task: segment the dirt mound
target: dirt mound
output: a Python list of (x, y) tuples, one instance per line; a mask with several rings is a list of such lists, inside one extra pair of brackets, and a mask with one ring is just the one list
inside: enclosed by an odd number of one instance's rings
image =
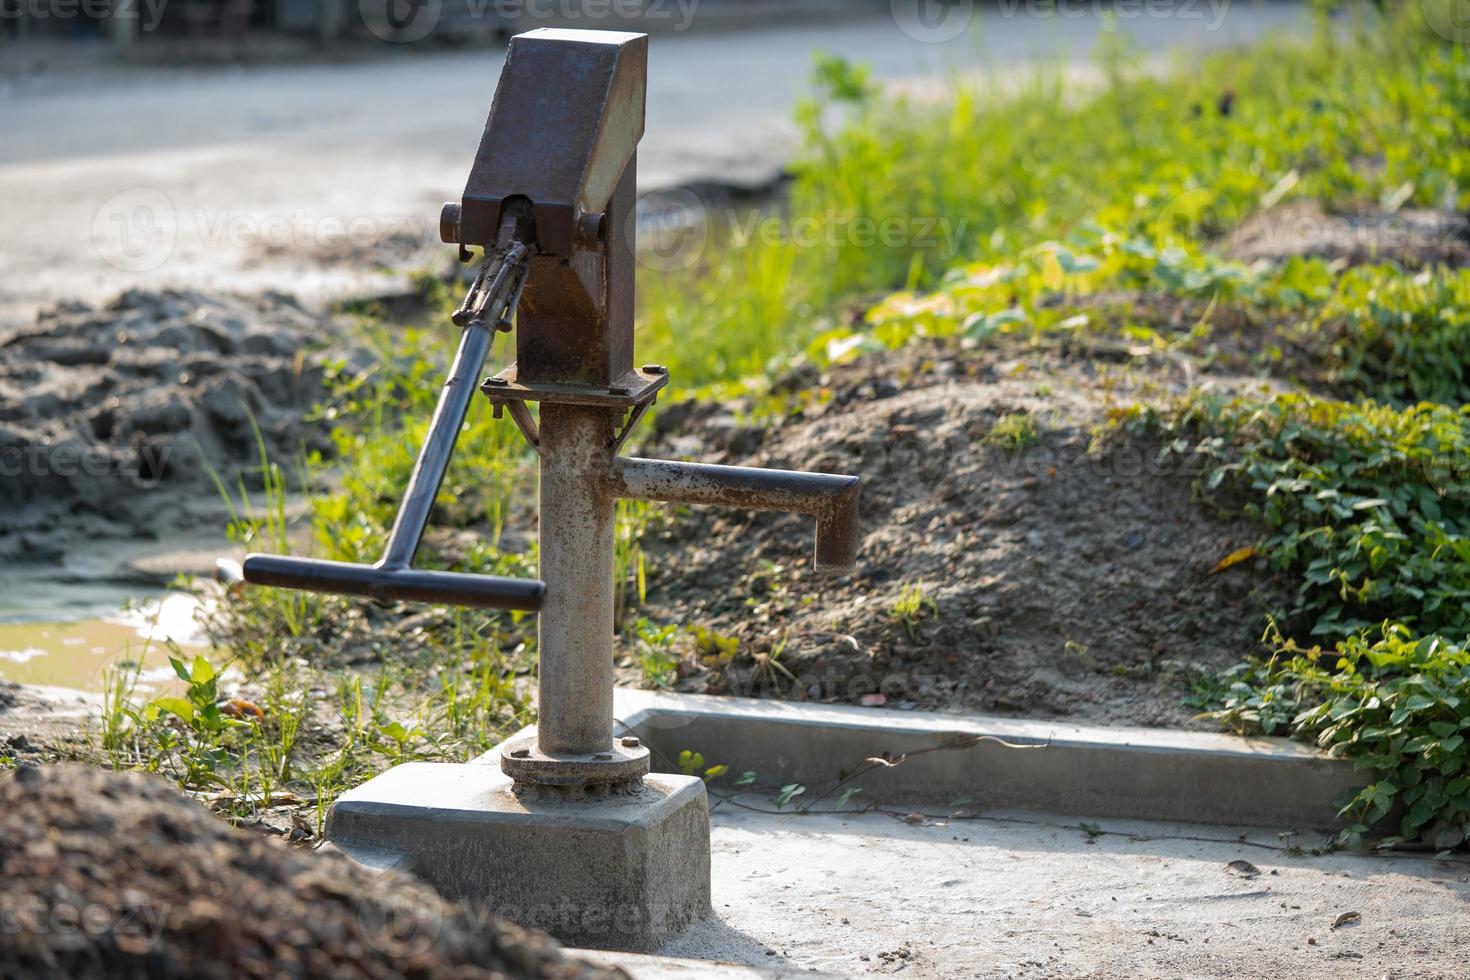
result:
[(624, 975), (572, 960), (546, 935), (449, 905), (421, 885), (395, 873), (372, 873), (338, 854), (294, 851), (279, 842), (233, 830), (158, 779), (78, 767), (25, 768), (0, 782), (0, 869), (5, 881), (6, 928), (0, 931), (0, 972), (7, 976), (65, 976), (77, 978), (302, 976), (595, 978)]
[[(274, 459), (290, 460), (306, 440), (312, 448), (325, 448), (322, 426), (302, 426), (302, 414), (322, 395), (322, 372), (317, 353), (332, 339), (331, 325), (280, 294), (236, 298), (175, 291), (155, 293), (130, 291), (101, 309), (73, 303), (42, 312), (33, 326), (0, 337), (0, 531), (45, 530), (58, 514), (93, 514), (128, 528), (146, 523), (137, 514), (150, 490), (209, 488), (211, 466), (229, 480), (238, 469), (258, 463), (253, 421)], [(45, 542), (37, 539), (27, 550), (33, 555), (45, 551)]]
[(1355, 265), (1391, 261), (1409, 270), (1439, 264), (1455, 266), (1470, 265), (1470, 218), (1454, 212), (1420, 209), (1329, 214), (1315, 201), (1296, 201), (1253, 214), (1223, 241), (1222, 253), (1247, 264), (1261, 259), (1277, 262), (1294, 256), (1313, 257)]
[[(843, 702), (1067, 715), (1108, 722), (1181, 725), (1191, 720), (1180, 700), (1190, 666), (1223, 667), (1258, 649), (1266, 608), (1283, 606), (1287, 591), (1251, 562), (1212, 575), (1222, 557), (1258, 539), (1258, 528), (1207, 514), (1194, 499), (1191, 474), (1161, 469), (1148, 449), (1121, 440), (1097, 450), (1093, 434), (1114, 405), (1129, 405), (1145, 392), (1179, 390), (1184, 378), (1166, 364), (1138, 366), (1126, 373), (1054, 355), (954, 352), (934, 348), (869, 358), (824, 380), (834, 397), (768, 430), (676, 413), (661, 452), (694, 454), (706, 444), (678, 433), (723, 433), (708, 460), (862, 475), (862, 516), (865, 532), (858, 569), (850, 576), (827, 581), (811, 571), (812, 525), (805, 517), (694, 510), (653, 543), (647, 617), (684, 626), (680, 689)], [(1244, 379), (1217, 378), (1205, 384), (1244, 387)]]

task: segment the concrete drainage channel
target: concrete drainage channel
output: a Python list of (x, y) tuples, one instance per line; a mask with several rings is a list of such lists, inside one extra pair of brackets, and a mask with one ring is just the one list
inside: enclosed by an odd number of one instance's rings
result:
[[(795, 783), (816, 792), (861, 769), (868, 770), (843, 785), (861, 789), (861, 801), (944, 808), (963, 798), (969, 808), (1019, 809), (1094, 816), (1304, 829), (1338, 828), (1335, 799), (1369, 781), (1350, 765), (1288, 740), (1153, 729), (1078, 726), (1062, 722), (911, 712), (619, 689), (615, 694), (619, 723), (651, 749), (657, 771), (677, 772), (680, 751), (699, 751), (709, 765), (726, 764), (735, 773), (754, 772), (757, 787), (774, 788)], [(898, 765), (868, 764), (876, 757)]]

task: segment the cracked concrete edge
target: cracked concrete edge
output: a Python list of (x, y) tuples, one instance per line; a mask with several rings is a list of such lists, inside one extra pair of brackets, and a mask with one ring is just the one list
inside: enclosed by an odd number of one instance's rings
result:
[(1038, 810), (1094, 816), (1305, 829), (1336, 829), (1341, 798), (1371, 781), (1350, 764), (1289, 740), (1158, 729), (1086, 726), (1051, 721), (923, 712), (898, 712), (847, 706), (679, 694), (618, 688), (614, 699), (620, 734), (635, 733), (651, 748), (655, 771), (679, 772), (678, 754), (685, 749), (702, 754), (705, 766), (726, 764), (734, 775), (753, 771), (759, 788), (804, 784), (808, 801), (875, 757), (903, 761), (896, 765), (877, 765), (842, 785), (862, 791), (853, 803)]

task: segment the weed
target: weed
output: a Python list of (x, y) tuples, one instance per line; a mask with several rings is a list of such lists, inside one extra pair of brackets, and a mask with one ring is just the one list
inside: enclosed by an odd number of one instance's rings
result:
[(917, 627), (928, 617), (937, 617), (939, 613), (938, 607), (934, 600), (927, 594), (922, 580), (903, 583), (897, 596), (888, 607), (889, 618), (904, 626), (911, 639), (915, 638)]
[(1016, 452), (1036, 445), (1040, 437), (1036, 422), (1029, 414), (1021, 413), (1002, 414), (996, 421), (984, 437), (984, 442), (1007, 452)]
[(783, 656), (789, 644), (789, 632), (783, 631), (779, 639), (774, 641), (767, 650), (755, 653), (753, 658), (759, 685), (774, 691), (780, 691), (782, 687), (782, 679), (795, 685), (796, 677), (782, 661)]
[(722, 666), (734, 658), (739, 649), (739, 641), (737, 637), (722, 634), (710, 627), (700, 624), (695, 624), (688, 627), (688, 631), (694, 640), (696, 652), (703, 664), (712, 669)]
[(1339, 638), (1355, 635), (1388, 619), (1427, 633), (1442, 632), (1463, 639), (1470, 627), (1470, 407), (1456, 409), (1427, 403), (1400, 410), (1367, 402), (1355, 404), (1288, 393), (1265, 402), (1189, 397), (1170, 410), (1137, 409), (1123, 416), (1128, 423), (1170, 441), (1164, 452), (1199, 462), (1203, 488), (1244, 498), (1244, 511), (1262, 520), (1269, 534), (1264, 550), (1275, 567), (1299, 574), (1301, 585), (1293, 617), (1309, 621), (1314, 635)]
[(652, 687), (661, 688), (671, 687), (678, 678), (678, 667), (680, 659), (672, 647), (680, 631), (676, 625), (668, 624), (660, 626), (654, 624), (645, 618), (640, 618), (634, 626), (635, 642), (637, 646), (637, 662), (644, 681)]

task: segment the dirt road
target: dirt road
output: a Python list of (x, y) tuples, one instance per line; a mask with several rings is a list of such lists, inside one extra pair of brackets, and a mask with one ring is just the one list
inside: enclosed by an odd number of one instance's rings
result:
[[(345, 64), (303, 64), (211, 69), (107, 68), (10, 76), (0, 83), (0, 326), (30, 321), (39, 305), (60, 299), (97, 300), (130, 285), (289, 290), (314, 299), (382, 284), (371, 264), (401, 262), (424, 243), (436, 248), (434, 226), (441, 202), (459, 196), (502, 61), (502, 48), (437, 53), (392, 49), (382, 58)], [(1044, 5), (1011, 0), (994, 8), (962, 9), (969, 19), (958, 36), (938, 42), (900, 16), (768, 29), (659, 35), (652, 45), (647, 132), (639, 159), (643, 190), (703, 179), (750, 185), (769, 180), (795, 148), (790, 109), (805, 92), (814, 48), (868, 62), (877, 78), (890, 85), (934, 85), (949, 71), (994, 71), (996, 79), (1014, 78), (1020, 66), (1049, 62), (1085, 74), (1103, 25), (1090, 3)], [(1225, 0), (1158, 0), (1116, 20), (1119, 28), (1156, 59), (1184, 49), (1219, 48), (1300, 24), (1301, 7), (1293, 3), (1229, 3)], [(13, 47), (0, 53), (15, 66)]]

